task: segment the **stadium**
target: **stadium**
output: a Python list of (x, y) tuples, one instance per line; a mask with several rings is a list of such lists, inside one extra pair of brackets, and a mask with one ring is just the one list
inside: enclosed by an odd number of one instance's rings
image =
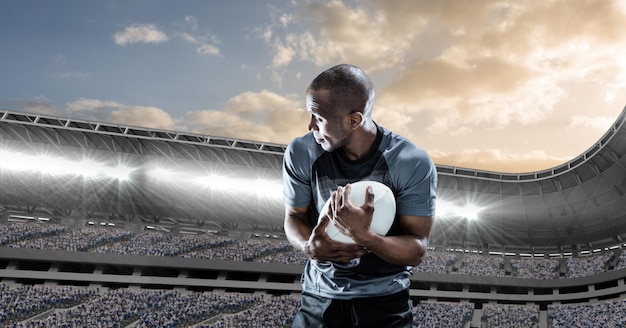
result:
[[(285, 145), (0, 110), (0, 327), (102, 326), (107, 327), (288, 327), (299, 303), (300, 279), (305, 257), (294, 251), (284, 237), (281, 168)], [(582, 154), (559, 166), (542, 171), (514, 174), (438, 165), (438, 210), (427, 257), (413, 275), (410, 293), (416, 312), (414, 327), (572, 327), (624, 327), (626, 323), (626, 172), (626, 107), (608, 131)]]

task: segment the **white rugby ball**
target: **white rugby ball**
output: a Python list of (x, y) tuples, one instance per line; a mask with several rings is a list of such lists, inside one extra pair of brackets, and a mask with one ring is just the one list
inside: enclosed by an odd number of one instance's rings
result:
[[(374, 181), (359, 181), (352, 184), (350, 199), (354, 206), (361, 207), (365, 201), (365, 194), (367, 186), (372, 186), (374, 194), (374, 211), (372, 221), (369, 228), (380, 235), (384, 235), (388, 232), (392, 225), (395, 217), (396, 209), (396, 203), (393, 193), (390, 188), (382, 183)], [(352, 239), (342, 233), (330, 222), (326, 228), (326, 232), (330, 238), (340, 242), (354, 244)], [(320, 213), (318, 220), (328, 211), (330, 201), (330, 197), (324, 205)]]

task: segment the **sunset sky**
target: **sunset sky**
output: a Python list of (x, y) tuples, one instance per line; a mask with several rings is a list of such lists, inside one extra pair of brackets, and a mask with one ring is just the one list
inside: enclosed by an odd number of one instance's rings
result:
[(0, 2), (0, 108), (4, 109), (74, 118), (285, 144), (307, 131), (308, 116), (304, 108), (304, 90), (320, 71), (340, 63), (356, 64), (370, 75), (378, 90), (373, 116), (378, 123), (405, 136), (430, 153), (435, 163), (502, 172), (528, 172), (547, 169), (562, 164), (590, 148), (609, 129), (626, 105), (626, 0), (493, 1), (489, 0), (410, 1), (391, 0), (349, 1), (155, 1), (13, 0)]

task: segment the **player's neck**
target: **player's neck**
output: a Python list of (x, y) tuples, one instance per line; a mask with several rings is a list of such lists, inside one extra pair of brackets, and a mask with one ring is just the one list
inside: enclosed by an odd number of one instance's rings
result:
[(371, 151), (377, 136), (377, 128), (375, 123), (371, 121), (363, 124), (359, 129), (355, 131), (349, 143), (343, 147), (343, 153), (346, 159), (353, 161), (358, 160), (368, 155)]

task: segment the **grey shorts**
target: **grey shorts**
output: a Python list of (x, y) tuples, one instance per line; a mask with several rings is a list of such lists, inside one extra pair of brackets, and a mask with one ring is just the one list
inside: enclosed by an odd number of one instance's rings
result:
[(349, 300), (329, 299), (303, 292), (301, 305), (294, 319), (292, 328), (335, 328), (357, 327), (386, 328), (411, 328), (413, 323), (413, 311), (409, 294), (407, 290), (395, 294), (377, 297), (359, 298)]

